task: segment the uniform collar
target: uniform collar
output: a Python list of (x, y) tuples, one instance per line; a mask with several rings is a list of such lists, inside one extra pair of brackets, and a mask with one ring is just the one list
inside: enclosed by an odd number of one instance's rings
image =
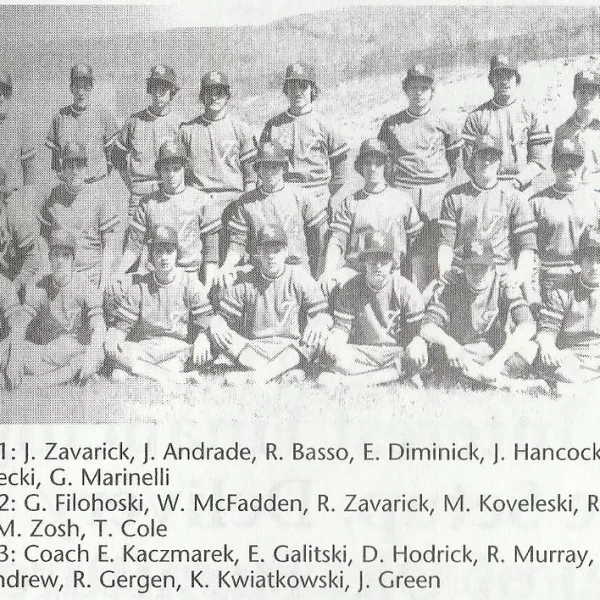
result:
[(285, 185), (285, 181), (282, 186), (278, 189), (269, 192), (269, 191), (264, 190), (262, 186), (258, 186), (258, 190), (261, 195), (265, 197), (275, 194), (284, 190), (286, 186)]
[(474, 189), (478, 192), (486, 192), (490, 191), (494, 189), (498, 186), (499, 180), (497, 181), (495, 185), (489, 188), (482, 188), (476, 185), (474, 181), (470, 179), (470, 183)]
[(74, 115), (78, 116), (89, 110), (89, 105), (83, 109), (76, 108), (74, 104), (70, 104), (70, 110)]
[(431, 109), (432, 108), (428, 108), (428, 110), (423, 113), (419, 115), (415, 114), (410, 111), (410, 108), (407, 107), (405, 110), (408, 116), (409, 116), (414, 119), (418, 119), (423, 117), (430, 113)]
[(496, 101), (492, 96), (491, 102), (493, 106), (500, 109), (508, 107), (516, 103), (519, 100), (516, 97), (511, 101), (506, 104), (501, 104)]
[(312, 103), (310, 106), (309, 104), (309, 109), (299, 114), (295, 114), (291, 112), (289, 108), (285, 110), (285, 114), (294, 119), (297, 118), (310, 114), (313, 110), (313, 108)]
[(146, 107), (145, 111), (148, 115), (154, 118), (158, 118), (167, 116), (171, 112), (171, 108), (170, 106), (167, 108), (169, 109), (162, 113), (157, 113), (153, 111), (152, 111), (151, 107)]
[(562, 196), (566, 196), (576, 191), (577, 190), (571, 190), (569, 191), (558, 189), (554, 183), (552, 186), (553, 191)]
[(212, 118), (207, 115), (208, 114), (203, 113), (200, 117), (201, 120), (206, 124), (215, 123), (221, 121), (227, 117), (229, 113), (229, 109), (225, 110), (224, 110), (222, 115), (217, 118)]
[(262, 279), (266, 281), (275, 281), (278, 279), (285, 273), (286, 269), (286, 265), (284, 265), (284, 267), (280, 273), (272, 277), (265, 274), (259, 264), (258, 266), (258, 271)]
[(153, 279), (157, 286), (162, 288), (167, 287), (174, 283), (178, 277), (179, 273), (179, 268), (175, 267), (171, 281), (165, 283), (161, 283), (156, 277), (156, 273), (153, 269), (152, 274)]

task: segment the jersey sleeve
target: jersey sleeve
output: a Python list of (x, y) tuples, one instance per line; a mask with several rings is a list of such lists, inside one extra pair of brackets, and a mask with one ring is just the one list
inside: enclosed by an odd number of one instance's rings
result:
[(113, 232), (118, 224), (119, 220), (112, 196), (109, 192), (107, 186), (101, 181), (102, 185), (96, 190), (97, 200), (99, 204), (99, 218), (98, 225), (100, 233)]
[(340, 287), (334, 292), (333, 303), (333, 319), (334, 323), (333, 327), (338, 329), (350, 335), (353, 323), (356, 317), (356, 294), (351, 284), (352, 278), (347, 284)]
[(187, 305), (190, 312), (192, 325), (201, 331), (207, 331), (210, 319), (215, 315), (211, 304), (208, 298), (205, 288), (198, 278), (196, 274), (192, 273), (189, 277), (189, 285), (187, 295)]
[(36, 316), (40, 310), (43, 301), (44, 291), (33, 282), (29, 282), (25, 287), (25, 290), (23, 306), (23, 310), (32, 318)]
[(325, 135), (329, 159), (335, 159), (346, 155), (349, 151), (349, 147), (345, 137), (340, 133), (338, 129), (329, 124), (326, 126)]
[(9, 320), (21, 311), (21, 305), (18, 298), (16, 288), (9, 279), (1, 275), (0, 276), (0, 307), (1, 313), (4, 319)]
[(450, 319), (447, 307), (448, 286), (444, 282), (438, 281), (435, 286), (433, 293), (425, 310), (423, 319), (423, 323), (432, 323), (445, 330)]
[(262, 144), (267, 141), (271, 141), (272, 139), (272, 124), (270, 120), (265, 124), (265, 125), (262, 132), (261, 133), (259, 141), (259, 144)]
[(382, 124), (379, 131), (377, 136), (379, 140), (385, 143), (390, 151), (392, 150), (393, 141), (389, 125), (389, 119), (385, 119)]
[(58, 134), (59, 130), (59, 115), (55, 115), (53, 119), (44, 144), (51, 150), (51, 169), (57, 172), (60, 170), (60, 147)]
[[(40, 257), (38, 240), (40, 232), (40, 224), (33, 214), (32, 210), (26, 210), (32, 205), (27, 202), (21, 205), (21, 210), (13, 210), (11, 217), (11, 228), (13, 232), (19, 257), (21, 264), (21, 271), (17, 277), (22, 281), (26, 281), (37, 273), (41, 267), (41, 257)], [(23, 196), (19, 196), (19, 200), (23, 202)]]
[(397, 295), (402, 299), (404, 306), (404, 311), (406, 323), (406, 333), (407, 341), (419, 334), (424, 315), (425, 309), (423, 298), (417, 287), (411, 281), (405, 281), (403, 286), (397, 285)]
[(449, 193), (443, 198), (439, 221), (440, 235), (440, 245), (445, 245), (454, 248), (456, 243), (458, 224), (460, 220), (461, 212), (460, 202), (458, 194)]
[(528, 162), (535, 162), (545, 168), (548, 164), (550, 159), (552, 138), (552, 134), (547, 120), (539, 114), (535, 112), (531, 114), (531, 122), (528, 137)]
[(131, 145), (132, 135), (135, 124), (134, 119), (130, 117), (124, 124), (120, 131), (116, 135), (114, 142), (112, 154), (113, 158), (113, 163), (116, 168), (123, 170), (127, 168), (127, 156), (131, 150)]
[(37, 214), (37, 219), (40, 224), (40, 233), (47, 241), (49, 240), (50, 230), (53, 224), (53, 218), (50, 211), (50, 206), (51, 198), (49, 197), (44, 199), (40, 209)]
[(352, 209), (352, 195), (343, 200), (334, 214), (330, 228), (331, 234), (331, 240), (335, 242), (342, 250), (345, 254), (348, 241), (351, 232), (354, 216)]
[(199, 217), (200, 233), (204, 240), (204, 254), (203, 259), (205, 262), (218, 263), (219, 259), (219, 247), (218, 243), (219, 233), (222, 227), (221, 216), (216, 206), (208, 198), (208, 202), (203, 204), (201, 208)]
[(539, 314), (538, 327), (538, 331), (550, 333), (556, 337), (561, 331), (566, 309), (568, 305), (568, 295), (566, 291), (560, 288), (556, 288), (551, 290), (544, 301)]
[(252, 162), (256, 156), (257, 150), (256, 140), (249, 126), (245, 123), (241, 121), (239, 129), (239, 157), (243, 178), (243, 183), (245, 188), (251, 184), (256, 184), (257, 180), (257, 174)]
[(138, 206), (129, 226), (129, 234), (128, 238), (135, 251), (140, 253), (147, 236), (148, 224), (147, 201), (142, 200)]
[(445, 148), (447, 153), (458, 149), (464, 145), (463, 135), (457, 122), (446, 117), (443, 127), (444, 127), (443, 131)]
[(29, 124), (24, 124), (21, 132), (20, 149), (20, 158), (21, 162), (27, 161), (34, 158), (37, 153), (36, 137), (33, 132)]
[(512, 234), (516, 247), (519, 251), (528, 250), (537, 251), (537, 239), (536, 235), (537, 227), (537, 223), (534, 217), (533, 210), (530, 201), (523, 195), (516, 192), (513, 200), (511, 214), (511, 224)]
[(319, 202), (315, 200), (313, 196), (309, 196), (303, 189), (299, 189), (298, 193), (300, 197), (304, 221), (306, 229), (317, 227), (327, 220), (327, 213), (326, 208)]
[(328, 306), (327, 301), (321, 290), (319, 285), (302, 266), (294, 267), (294, 279), (295, 287), (303, 309), (309, 319), (314, 317), (319, 314), (327, 312)]
[(112, 148), (119, 134), (119, 129), (116, 120), (114, 116), (110, 111), (106, 111), (104, 117), (104, 147), (106, 154), (110, 157), (112, 153)]
[(97, 287), (86, 285), (83, 288), (83, 298), (88, 320), (91, 328), (94, 330), (105, 326), (103, 304), (103, 294)]
[(243, 254), (246, 252), (248, 243), (249, 225), (248, 215), (244, 205), (241, 201), (233, 212), (227, 225), (230, 236), (230, 247), (235, 246)]
[(141, 290), (139, 284), (131, 283), (129, 288), (125, 294), (119, 299), (116, 311), (116, 320), (114, 326), (122, 331), (127, 335), (129, 334), (139, 319), (141, 314)]
[(244, 307), (246, 304), (246, 285), (243, 283), (237, 283), (225, 289), (224, 295), (219, 303), (218, 314), (224, 318), (230, 326), (233, 324), (238, 323), (242, 318)]
[(418, 232), (422, 229), (424, 225), (420, 217), (417, 208), (409, 197), (407, 199), (407, 210), (404, 219), (404, 225), (409, 245), (413, 242)]

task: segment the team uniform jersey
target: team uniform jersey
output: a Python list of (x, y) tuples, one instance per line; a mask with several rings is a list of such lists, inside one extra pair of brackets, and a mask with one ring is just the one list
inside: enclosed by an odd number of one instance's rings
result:
[(395, 268), (401, 267), (410, 245), (423, 225), (416, 209), (409, 196), (401, 190), (395, 188), (388, 187), (377, 193), (360, 190), (343, 200), (338, 210), (334, 213), (331, 225), (331, 238), (345, 252), (346, 266), (360, 271), (359, 255), (365, 246), (366, 235), (370, 232), (377, 231), (385, 233), (388, 242), (394, 250), (393, 255)]
[(33, 187), (28, 186), (15, 192), (5, 199), (0, 199), (0, 273), (12, 280), (18, 279), (24, 283), (33, 278), (42, 266), (38, 243), (40, 226), (35, 217), (34, 209), (35, 203), (35, 191)]
[(17, 290), (11, 281), (5, 276), (0, 274), (0, 339), (4, 337), (4, 333), (3, 322), (8, 320), (21, 311), (22, 308), (17, 295)]
[(36, 146), (34, 137), (30, 130), (30, 125), (21, 118), (9, 113), (4, 119), (0, 120), (0, 139), (2, 139), (2, 144), (0, 144), (0, 167), (4, 169), (7, 175), (6, 184), (6, 189), (10, 193), (20, 188), (24, 185), (23, 174), (23, 162), (33, 159), (36, 154)]
[(248, 339), (283, 338), (297, 341), (301, 335), (301, 325), (306, 318), (313, 318), (318, 314), (327, 312), (327, 303), (318, 285), (304, 268), (296, 265), (286, 265), (282, 274), (272, 279), (264, 276), (259, 268), (255, 268), (247, 274), (243, 274), (238, 282), (226, 290), (219, 306), (219, 312), (236, 332)]
[(192, 184), (205, 191), (243, 191), (246, 185), (256, 181), (256, 175), (251, 163), (256, 154), (256, 143), (248, 125), (228, 112), (222, 119), (213, 120), (201, 115), (191, 121), (182, 124), (179, 131), (179, 137), (189, 159)]
[(581, 358), (592, 355), (600, 357), (600, 287), (590, 287), (581, 280), (580, 274), (573, 274), (550, 292), (540, 311), (538, 328), (540, 332), (548, 332), (556, 336), (556, 344), (559, 349), (569, 349), (577, 356)]
[[(345, 139), (327, 123), (323, 116), (314, 110), (296, 117), (287, 111), (275, 116), (267, 122), (260, 138), (261, 143), (267, 141), (278, 141), (286, 152), (290, 162), (290, 167), (286, 175), (286, 181), (296, 183), (306, 187), (316, 187), (327, 186), (332, 178), (331, 160), (345, 156), (348, 152), (349, 148)], [(344, 181), (336, 181), (337, 185), (341, 186)]]
[(42, 234), (48, 241), (52, 227), (69, 231), (76, 237), (77, 243), (74, 268), (77, 272), (85, 274), (95, 285), (99, 285), (102, 262), (102, 238), (104, 234), (114, 231), (119, 220), (105, 181), (99, 181), (84, 185), (81, 191), (74, 193), (62, 183), (53, 188), (48, 198), (44, 201), (38, 216), (42, 226)]
[(552, 136), (548, 125), (539, 114), (529, 108), (526, 104), (517, 100), (506, 106), (500, 106), (492, 99), (476, 109), (468, 115), (462, 133), (465, 143), (465, 164), (469, 164), (474, 139), (487, 135), (494, 139), (502, 151), (499, 178), (512, 179), (518, 175), (528, 162), (535, 162), (544, 168), (548, 160), (549, 147), (552, 141)]
[(172, 111), (162, 115), (157, 115), (147, 108), (130, 116), (118, 134), (115, 140), (116, 155), (122, 153), (122, 159), (120, 167), (125, 167), (129, 178), (128, 187), (133, 194), (140, 195), (145, 195), (153, 192), (158, 184), (158, 176), (155, 169), (155, 164), (160, 146), (167, 141), (176, 141), (181, 120), (180, 116)]
[(556, 129), (554, 149), (558, 147), (560, 143), (566, 140), (574, 141), (579, 146), (585, 148), (585, 156), (586, 174), (588, 175), (600, 172), (600, 120), (596, 119), (592, 119), (588, 124), (583, 124), (577, 118), (575, 113), (570, 118)]
[(461, 147), (463, 143), (459, 127), (442, 114), (431, 110), (424, 115), (416, 116), (412, 114), (407, 108), (401, 112), (391, 116), (384, 121), (377, 137), (388, 146), (394, 161), (393, 178), (394, 185), (424, 185), (444, 182), (450, 173), (449, 153)]
[(506, 326), (509, 315), (514, 326), (526, 322), (533, 322), (533, 317), (519, 289), (515, 288), (508, 289), (500, 283), (500, 276), (497, 272), (491, 287), (481, 292), (471, 292), (463, 272), (450, 271), (445, 282), (438, 282), (425, 311), (424, 323), (432, 323), (438, 326), (463, 346), (485, 342), (495, 351), (501, 348), (506, 338)]
[(494, 250), (495, 263), (506, 264), (512, 260), (512, 249), (518, 254), (524, 250), (536, 250), (536, 225), (531, 206), (528, 201), (508, 183), (500, 181), (492, 189), (480, 189), (471, 181), (453, 188), (444, 198), (440, 218), (440, 243), (455, 249), (455, 263), (460, 266), (463, 254), (464, 244), (476, 240), (490, 243)]
[(339, 289), (334, 300), (334, 327), (343, 331), (349, 335), (348, 343), (363, 345), (395, 345), (406, 346), (419, 331), (424, 312), (423, 298), (415, 285), (394, 271), (388, 284), (380, 290), (371, 289), (363, 273), (356, 275)]
[(177, 268), (174, 280), (166, 284), (159, 283), (153, 272), (147, 273), (134, 282), (128, 292), (120, 301), (117, 310), (116, 327), (126, 333), (131, 341), (140, 341), (160, 337), (169, 337), (184, 341), (192, 341), (193, 334), (207, 329), (209, 321), (214, 314), (205, 289), (195, 274), (186, 272)]
[(553, 185), (530, 198), (533, 210), (534, 217), (538, 225), (537, 230), (537, 243), (541, 269), (550, 269), (562, 267), (572, 267), (576, 261), (576, 254), (581, 234), (586, 226), (599, 224), (600, 218), (600, 194), (595, 191), (585, 188), (569, 193), (558, 190)]
[(103, 298), (98, 289), (91, 285), (89, 280), (84, 276), (78, 273), (74, 273), (71, 282), (64, 287), (60, 287), (56, 285), (51, 275), (44, 276), (36, 283), (29, 284), (26, 289), (23, 309), (33, 318), (28, 327), (27, 339), (35, 344), (46, 345), (62, 337), (67, 345), (70, 339), (77, 343), (85, 340), (89, 330), (104, 327), (103, 312)]
[(230, 236), (230, 247), (235, 247), (242, 255), (246, 253), (252, 255), (257, 253), (257, 237), (260, 230), (267, 225), (279, 224), (287, 234), (290, 255), (300, 260), (302, 264), (308, 267), (309, 261), (306, 234), (306, 230), (323, 224), (328, 219), (324, 208), (316, 206), (300, 187), (289, 184), (285, 184), (282, 189), (271, 193), (267, 193), (258, 188), (242, 195), (229, 221), (228, 225)]
[(81, 112), (71, 105), (61, 109), (54, 117), (46, 140), (46, 144), (52, 152), (52, 166), (55, 171), (60, 171), (59, 161), (61, 149), (69, 142), (78, 142), (86, 148), (88, 159), (88, 179), (92, 181), (105, 177), (108, 173), (113, 144), (118, 133), (118, 129), (115, 119), (105, 108), (90, 106)]
[(136, 250), (140, 252), (144, 243), (148, 241), (148, 234), (154, 228), (162, 225), (174, 228), (178, 236), (178, 265), (188, 272), (198, 272), (203, 262), (218, 262), (218, 251), (217, 234), (221, 227), (220, 215), (216, 213), (208, 195), (192, 187), (185, 187), (183, 191), (175, 194), (167, 194), (161, 190), (144, 197), (137, 210), (130, 226), (130, 240)]

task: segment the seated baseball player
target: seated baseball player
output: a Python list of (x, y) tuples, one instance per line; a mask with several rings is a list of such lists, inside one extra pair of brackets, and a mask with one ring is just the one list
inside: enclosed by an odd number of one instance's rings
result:
[[(535, 334), (536, 327), (535, 322), (518, 286), (507, 284), (499, 268), (494, 266), (494, 250), (489, 243), (474, 241), (466, 245), (463, 261), (463, 269), (454, 268), (447, 275), (445, 280), (438, 283), (426, 308), (420, 335), (431, 345), (443, 348), (445, 358), (438, 366), (442, 376), (453, 381), (460, 379), (460, 373), (468, 379), (493, 386), (512, 389), (527, 389), (533, 384), (527, 381), (517, 381), (516, 377), (528, 375), (528, 365), (533, 362), (535, 351), (532, 344), (526, 344)], [(508, 317), (514, 325), (514, 329), (506, 334)], [(528, 354), (515, 356), (519, 351)]]
[(312, 360), (323, 347), (331, 325), (331, 318), (327, 312), (327, 303), (318, 285), (301, 265), (286, 264), (289, 255), (287, 235), (279, 223), (267, 225), (258, 232), (256, 266), (249, 272), (240, 274), (238, 281), (227, 289), (220, 303), (218, 314), (211, 323), (210, 330), (212, 339), (216, 347), (240, 367), (247, 369), (244, 373), (229, 373), (225, 383), (267, 382), (286, 372)]
[[(450, 190), (443, 199), (440, 220), (440, 246), (438, 252), (438, 265), (439, 275), (442, 279), (454, 264), (461, 268), (465, 244), (469, 240), (479, 240), (492, 246), (495, 264), (503, 269), (512, 280), (520, 285), (531, 281), (536, 251), (536, 224), (529, 201), (513, 187), (510, 181), (499, 180), (502, 151), (493, 139), (485, 135), (474, 140), (469, 162), (465, 165), (471, 180)], [(513, 257), (516, 266), (513, 270)]]
[(16, 389), (22, 381), (24, 361), (23, 350), (23, 342), (27, 325), (29, 320), (20, 303), (17, 294), (17, 288), (6, 276), (0, 275), (0, 390), (4, 383), (8, 389)]
[(215, 279), (221, 288), (229, 286), (234, 278), (237, 267), (247, 257), (257, 254), (257, 233), (268, 224), (276, 224), (285, 231), (289, 246), (289, 254), (314, 275), (321, 271), (325, 237), (327, 230), (327, 209), (310, 197), (304, 189), (295, 184), (285, 182), (285, 174), (289, 167), (288, 158), (278, 141), (265, 141), (259, 147), (253, 166), (258, 172), (259, 186), (241, 196), (231, 217), (228, 224), (230, 240), (226, 258)]
[[(427, 345), (419, 335), (424, 309), (422, 297), (416, 286), (394, 269), (394, 247), (383, 232), (371, 231), (365, 238), (364, 248), (358, 256), (365, 268), (337, 290), (334, 296), (334, 324), (325, 346), (325, 354), (333, 362), (333, 371), (344, 376), (347, 384), (378, 384), (394, 381), (417, 373), (427, 365)], [(328, 373), (323, 373), (318, 380), (322, 383), (326, 382)]]
[(408, 194), (401, 189), (388, 186), (386, 179), (386, 172), (390, 167), (390, 157), (387, 145), (376, 139), (368, 139), (362, 143), (354, 167), (364, 178), (364, 187), (344, 200), (338, 210), (334, 213), (326, 256), (324, 274), (319, 278), (323, 290), (328, 296), (336, 285), (341, 285), (361, 270), (360, 251), (364, 248), (365, 238), (373, 230), (383, 232), (392, 246), (394, 269), (402, 268), (410, 246), (416, 235), (423, 226), (417, 210)]
[(209, 320), (214, 314), (204, 287), (194, 272), (187, 272), (177, 266), (178, 242), (177, 231), (172, 227), (161, 225), (152, 230), (149, 241), (150, 258), (152, 270), (134, 279), (128, 292), (120, 299), (116, 314), (116, 322), (108, 331), (105, 348), (108, 356), (114, 361), (117, 371), (113, 374), (115, 379), (121, 379), (129, 375), (147, 377), (163, 384), (171, 382), (180, 383), (197, 381), (195, 373), (183, 374), (189, 358), (196, 368), (207, 364), (212, 357), (207, 332)]
[(579, 243), (578, 258), (582, 272), (573, 274), (566, 278), (550, 291), (540, 311), (537, 340), (539, 347), (539, 358), (542, 376), (549, 381), (571, 383), (585, 383), (600, 378), (600, 228), (596, 225), (582, 233)]
[(585, 168), (585, 148), (575, 140), (559, 140), (555, 145), (553, 159), (553, 168), (556, 180), (554, 184), (531, 197), (534, 216), (537, 222), (537, 242), (540, 267), (539, 274), (539, 284), (542, 301), (546, 299), (548, 293), (565, 278), (578, 269), (576, 254), (580, 237), (586, 227), (596, 225), (600, 218), (600, 194), (591, 187), (583, 185), (582, 181)]
[(26, 340), (23, 353), (25, 378), (37, 385), (53, 385), (76, 380), (83, 385), (100, 369), (104, 361), (105, 322), (103, 317), (102, 292), (84, 275), (76, 271), (74, 266), (77, 260), (76, 237), (70, 232), (63, 230), (52, 230), (49, 239), (49, 258), (51, 273), (43, 277), (36, 283), (31, 283), (26, 287), (23, 309), (29, 315)]

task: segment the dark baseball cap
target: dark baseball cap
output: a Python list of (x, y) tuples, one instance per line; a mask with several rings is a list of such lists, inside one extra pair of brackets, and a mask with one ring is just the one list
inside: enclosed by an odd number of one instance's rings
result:
[(51, 231), (48, 245), (50, 249), (57, 247), (61, 247), (69, 249), (74, 253), (76, 249), (77, 243), (76, 238), (71, 232), (60, 228), (56, 228)]
[(587, 69), (579, 72), (574, 76), (574, 88), (576, 88), (587, 85), (591, 86), (600, 87), (600, 72)]
[(71, 81), (79, 79), (85, 79), (93, 82), (94, 78), (93, 71), (91, 66), (86, 64), (77, 64), (72, 67), (70, 73), (70, 77)]
[(275, 140), (272, 141), (268, 140), (259, 144), (254, 161), (255, 166), (261, 163), (274, 163), (284, 165), (288, 165), (288, 158), (283, 148), (279, 142)]
[(413, 79), (424, 79), (428, 80), (433, 83), (435, 79), (432, 70), (425, 65), (421, 64), (416, 64), (408, 69), (406, 76), (404, 80), (405, 82), (409, 81)]
[(499, 54), (492, 56), (490, 62), (490, 75), (496, 70), (500, 70), (500, 69), (512, 71), (519, 74), (519, 67), (517, 61), (513, 58), (503, 54)]
[(477, 265), (492, 266), (494, 263), (494, 254), (492, 246), (488, 242), (477, 240), (465, 243), (464, 249), (463, 262), (464, 265)]
[(180, 88), (177, 82), (177, 77), (173, 68), (167, 65), (160, 64), (152, 67), (148, 78), (147, 79), (147, 84), (149, 84), (153, 81), (159, 81), (165, 83), (174, 91), (178, 91)]
[(278, 223), (274, 223), (272, 224), (268, 224), (261, 228), (257, 237), (257, 246), (260, 247), (269, 244), (279, 244), (287, 247), (288, 241), (287, 235), (283, 227)]
[(585, 160), (585, 149), (576, 139), (563, 139), (556, 142), (554, 154), (554, 161), (555, 161), (562, 157), (568, 157), (576, 161), (581, 165)]
[(306, 81), (316, 84), (316, 72), (314, 67), (305, 63), (300, 61), (288, 65), (285, 72), (285, 81), (297, 80)]
[(178, 238), (177, 231), (173, 227), (166, 225), (158, 225), (151, 230), (149, 238), (149, 243), (154, 245), (158, 244), (162, 244), (177, 247), (178, 243)]
[(162, 164), (179, 164), (183, 166), (187, 163), (187, 156), (182, 146), (176, 142), (172, 141), (166, 141), (160, 146), (158, 156), (155, 165), (157, 172)]
[(498, 157), (502, 156), (503, 152), (498, 143), (495, 139), (488, 135), (484, 135), (476, 138), (473, 143), (473, 155), (485, 152), (494, 152)]
[(366, 234), (364, 248), (360, 253), (359, 259), (363, 261), (370, 255), (381, 254), (389, 255), (390, 259), (393, 259), (394, 250), (392, 245), (385, 233), (375, 230), (371, 230)]
[(218, 71), (211, 71), (202, 76), (201, 82), (200, 94), (203, 94), (208, 88), (218, 86), (227, 87), (225, 88), (230, 89), (230, 83), (228, 77), (225, 73)]
[(61, 163), (69, 162), (74, 161), (85, 163), (87, 163), (88, 159), (87, 151), (84, 145), (78, 142), (73, 141), (69, 141), (62, 147), (60, 155)]

